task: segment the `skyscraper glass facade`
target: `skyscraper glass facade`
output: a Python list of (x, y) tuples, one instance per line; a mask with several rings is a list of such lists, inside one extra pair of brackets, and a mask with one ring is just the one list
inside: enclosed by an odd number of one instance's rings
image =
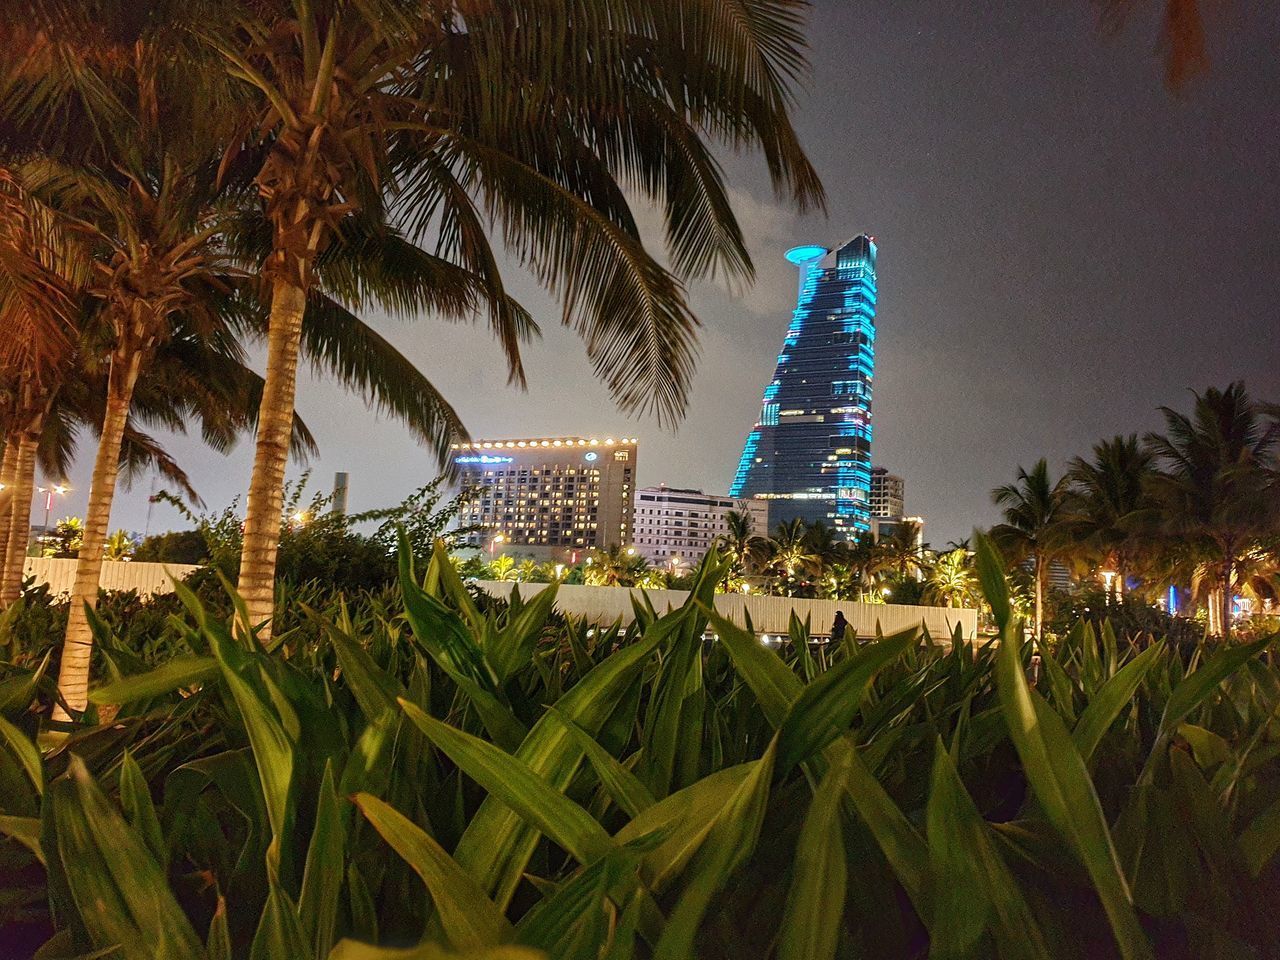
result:
[(773, 378), (764, 390), (759, 420), (748, 435), (729, 496), (768, 499), (771, 525), (798, 518), (811, 523), (821, 520), (847, 538), (870, 529), (871, 441), (871, 405), (874, 362), (876, 291), (876, 245), (872, 237), (861, 234), (832, 251), (820, 246), (795, 247), (786, 256), (800, 270), (797, 305), (781, 349)]

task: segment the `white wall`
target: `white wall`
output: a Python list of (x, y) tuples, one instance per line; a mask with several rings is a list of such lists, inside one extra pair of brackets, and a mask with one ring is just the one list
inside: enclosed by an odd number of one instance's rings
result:
[[(734, 594), (716, 594), (715, 599), (716, 612), (740, 626), (746, 625), (744, 612), (749, 612), (755, 632), (763, 634), (786, 634), (792, 610), (802, 621), (809, 616), (811, 633), (816, 636), (828, 636), (837, 610), (842, 611), (856, 637), (874, 638), (878, 624), (881, 633), (888, 634), (923, 624), (935, 641), (948, 641), (958, 623), (965, 638), (974, 639), (977, 631), (977, 610), (969, 609), (800, 599)], [(561, 613), (601, 624), (609, 624), (620, 618), (625, 625), (633, 620), (632, 593), (647, 595), (654, 608), (660, 613), (683, 604), (689, 593), (682, 591), (561, 584), (555, 605)], [(527, 598), (544, 588), (546, 584), (491, 581), (477, 581), (477, 585), (491, 596), (506, 599), (518, 585), (522, 597)]]
[[(114, 561), (104, 561), (99, 585), (104, 589), (114, 591), (136, 591), (140, 594), (149, 595), (169, 593), (173, 591), (173, 579), (182, 579), (199, 568), (193, 565)], [(73, 559), (51, 558), (27, 558), (24, 569), (24, 577), (34, 577), (38, 583), (47, 583), (54, 595), (69, 595), (73, 586), (77, 561)]]

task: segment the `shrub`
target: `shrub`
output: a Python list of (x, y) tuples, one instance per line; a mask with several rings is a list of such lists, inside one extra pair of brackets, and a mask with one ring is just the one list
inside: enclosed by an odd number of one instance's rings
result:
[(29, 670), (4, 680), (3, 815), (5, 904), (48, 899), (60, 930), (45, 956), (110, 949), (118, 956), (380, 957), (372, 944), (419, 947), (404, 956), (720, 958), (995, 956), (1051, 958), (1273, 956), (1280, 944), (1270, 913), (1280, 879), (1279, 671), (1267, 652), (1272, 640), (1199, 652), (1186, 664), (1161, 640), (1140, 647), (1081, 621), (1043, 658), (1035, 684), (998, 557), (980, 540), (978, 567), (1000, 636), (998, 644), (936, 643), (913, 630), (861, 646), (850, 640), (814, 659), (805, 642), (774, 649), (708, 610), (727, 563), (709, 555), (686, 606), (660, 617), (641, 605), (630, 629), (553, 622), (554, 584), (528, 601), (477, 607), (441, 548), (419, 578), (405, 549), (398, 593), (285, 593), (286, 626), (265, 650), (184, 587), (185, 616), (168, 618), (183, 653), (128, 650), (104, 623), (98, 626), (110, 668), (93, 701), (120, 707), (110, 726), (81, 728), (41, 756), (34, 746), (46, 685)]

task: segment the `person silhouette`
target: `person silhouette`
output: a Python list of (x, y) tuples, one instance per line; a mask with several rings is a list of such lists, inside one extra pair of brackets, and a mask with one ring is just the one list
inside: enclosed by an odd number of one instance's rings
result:
[(834, 642), (839, 642), (843, 640), (848, 625), (842, 611), (837, 611), (831, 629), (831, 640)]

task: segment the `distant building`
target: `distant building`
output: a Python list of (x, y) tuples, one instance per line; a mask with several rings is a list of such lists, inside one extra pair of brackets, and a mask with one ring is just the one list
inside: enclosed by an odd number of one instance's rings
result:
[(768, 499), (773, 525), (799, 519), (811, 524), (821, 520), (845, 540), (870, 530), (871, 438), (871, 402), (876, 338), (877, 254), (875, 239), (862, 234), (833, 249), (810, 245), (791, 248), (785, 257), (800, 270), (797, 303), (780, 350), (773, 378), (764, 390), (759, 418), (747, 437), (730, 492), (731, 497)]
[(632, 544), (634, 480), (637, 467), (637, 439), (572, 437), (486, 440), (453, 445), (453, 461), (458, 470), (465, 499), (459, 513), (460, 526), (481, 528), (466, 537), (463, 543), (497, 555), (503, 553), (573, 561), (577, 555), (591, 549)]
[(905, 484), (902, 477), (891, 474), (883, 467), (873, 467), (871, 472), (870, 489), (870, 514), (872, 518), (902, 518), (905, 512)]
[(726, 516), (731, 510), (745, 512), (751, 517), (754, 536), (768, 535), (768, 506), (766, 501), (750, 500), (707, 494), (700, 490), (676, 488), (661, 485), (638, 489), (635, 500), (634, 546), (654, 566), (674, 563), (678, 566), (694, 565), (703, 558), (715, 540), (728, 532)]

